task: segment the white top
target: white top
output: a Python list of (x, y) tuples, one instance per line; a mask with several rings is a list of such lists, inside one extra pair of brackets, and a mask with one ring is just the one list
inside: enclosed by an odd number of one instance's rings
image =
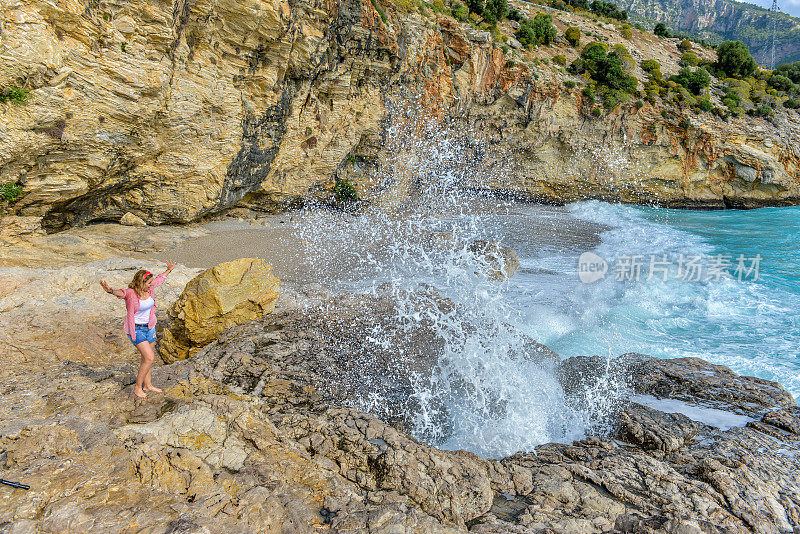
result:
[(146, 299), (139, 301), (139, 306), (138, 310), (134, 313), (134, 323), (138, 325), (142, 325), (149, 324), (150, 314), (151, 309), (154, 305), (154, 300), (151, 296)]

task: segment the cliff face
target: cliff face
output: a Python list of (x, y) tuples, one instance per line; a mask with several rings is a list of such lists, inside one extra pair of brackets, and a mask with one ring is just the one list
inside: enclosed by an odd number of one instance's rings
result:
[[(0, 183), (17, 182), (23, 193), (13, 208), (22, 214), (42, 216), (49, 230), (99, 220), (116, 220), (129, 211), (152, 223), (186, 222), (239, 204), (270, 210), (328, 188), (336, 175), (353, 178), (362, 196), (375, 199), (404, 181), (397, 155), (407, 148), (393, 141), (398, 121), (425, 114), (473, 135), (479, 170), (495, 165), (501, 152), (510, 172), (494, 172), (471, 183), (554, 202), (592, 197), (683, 206), (753, 206), (792, 203), (800, 201), (800, 116), (792, 110), (771, 122), (747, 118), (724, 123), (711, 118), (662, 117), (660, 109), (624, 105), (601, 118), (588, 117), (579, 87), (566, 89), (563, 71), (528, 60), (560, 53), (572, 60), (578, 53), (564, 44), (527, 53), (527, 61), (508, 61), (521, 55), (494, 41), (490, 35), (425, 8), (403, 14), (393, 5), (357, 1), (191, 1), (6, 1), (0, 36), (0, 86), (24, 86), (32, 92), (26, 104), (0, 103)], [(628, 45), (637, 61), (661, 53), (665, 65), (675, 64), (675, 51), (665, 52), (652, 36), (638, 32)], [(570, 14), (560, 14), (555, 25), (589, 24)], [(411, 98), (411, 112), (391, 114)], [(609, 44), (623, 41), (615, 32), (605, 32)]]

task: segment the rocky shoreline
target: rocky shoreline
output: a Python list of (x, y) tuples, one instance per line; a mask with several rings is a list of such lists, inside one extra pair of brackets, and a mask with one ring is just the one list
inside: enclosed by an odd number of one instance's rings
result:
[[(545, 347), (531, 343), (523, 352), (555, 371), (573, 403), (593, 402), (583, 394), (594, 384), (612, 379), (624, 390), (601, 432), (570, 444), (547, 444), (500, 459), (483, 458), (470, 452), (441, 450), (410, 435), (404, 418), (376, 417), (353, 406), (354, 385), (369, 372), (390, 375), (396, 352), (367, 353), (374, 366), (359, 365), (359, 350), (366, 350), (357, 329), (331, 329), (331, 312), (345, 322), (371, 319), (357, 310), (383, 313), (379, 297), (333, 297), (313, 287), (287, 288), (274, 312), (257, 321), (235, 326), (189, 359), (154, 368), (154, 379), (166, 392), (135, 403), (129, 393), (136, 369), (129, 346), (116, 339), (117, 315), (94, 287), (97, 276), (122, 277), (142, 260), (114, 257), (74, 266), (4, 267), (0, 273), (0, 323), (5, 334), (0, 402), (0, 466), (3, 478), (31, 484), (31, 491), (0, 488), (0, 532), (140, 532), (163, 533), (250, 532), (426, 532), (534, 533), (545, 532), (718, 533), (741, 532), (786, 533), (800, 530), (800, 408), (778, 383), (747, 377), (697, 359), (661, 360), (633, 353), (616, 358), (610, 372), (605, 359), (590, 357), (561, 360)], [(69, 352), (58, 341), (76, 333), (66, 318), (59, 335), (52, 303), (64, 310), (85, 310), (87, 331)], [(198, 272), (179, 266), (161, 293), (166, 304), (176, 300), (185, 283)], [(183, 230), (162, 229), (151, 234), (152, 242), (173, 242)], [(116, 245), (138, 239), (138, 229), (124, 229), (128, 238), (116, 237)], [(432, 363), (421, 358), (413, 362), (421, 374)], [(397, 413), (413, 413), (414, 403), (406, 403)], [(38, 279), (25, 279), (23, 273), (40, 272)], [(424, 335), (406, 346), (426, 343)], [(85, 302), (74, 296), (86, 290)]]

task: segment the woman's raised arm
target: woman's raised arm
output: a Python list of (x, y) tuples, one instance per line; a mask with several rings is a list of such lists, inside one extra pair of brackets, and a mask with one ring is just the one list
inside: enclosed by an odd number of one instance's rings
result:
[(162, 274), (165, 276), (171, 273), (171, 272), (174, 268), (176, 264), (172, 261), (167, 259), (166, 264), (166, 271)]
[(105, 280), (100, 280), (100, 284), (105, 292), (113, 295), (119, 298), (124, 298), (124, 289), (112, 289)]

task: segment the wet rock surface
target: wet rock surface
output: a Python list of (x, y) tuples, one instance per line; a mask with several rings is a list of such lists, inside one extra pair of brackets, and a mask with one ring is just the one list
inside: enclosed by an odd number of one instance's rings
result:
[(485, 266), (490, 279), (498, 281), (511, 277), (520, 267), (519, 258), (513, 249), (495, 241), (485, 241), (479, 240), (470, 244), (468, 250), (476, 256)]
[[(750, 416), (752, 423), (724, 430), (677, 413), (666, 413), (639, 403), (620, 400), (609, 432), (569, 444), (548, 444), (498, 460), (482, 458), (467, 451), (443, 451), (409, 435), (404, 420), (385, 421), (353, 406), (354, 383), (384, 374), (392, 376), (398, 352), (358, 346), (358, 328), (392, 312), (380, 297), (331, 297), (320, 291), (312, 309), (288, 303), (264, 319), (234, 327), (191, 359), (155, 368), (154, 379), (166, 392), (136, 403), (129, 394), (136, 367), (133, 363), (55, 361), (6, 350), (0, 401), (0, 446), (3, 477), (32, 485), (30, 491), (7, 488), (0, 495), (2, 532), (112, 532), (135, 528), (150, 532), (309, 532), (642, 532), (793, 532), (800, 524), (800, 434), (800, 412), (791, 397), (777, 384), (745, 377), (696, 359), (660, 360), (632, 353), (613, 360), (610, 370), (632, 392)], [(560, 362), (562, 380), (588, 384), (609, 373), (605, 359), (573, 358)], [(421, 374), (436, 366), (431, 353), (419, 350), (407, 363)], [(449, 305), (432, 291), (418, 298), (420, 305)], [(429, 346), (423, 332), (405, 346)], [(361, 355), (372, 357), (373, 367), (365, 369)], [(402, 391), (403, 383), (386, 386)]]

